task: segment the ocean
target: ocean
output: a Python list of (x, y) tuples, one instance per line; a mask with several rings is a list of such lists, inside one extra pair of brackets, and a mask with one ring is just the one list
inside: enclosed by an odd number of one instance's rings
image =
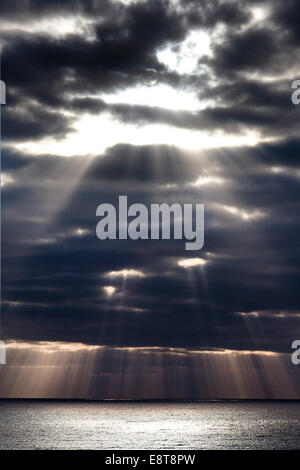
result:
[(0, 449), (94, 449), (117, 450), (149, 449), (153, 450), (208, 449), (300, 449), (300, 402), (177, 402), (106, 402), (30, 401), (5, 401), (0, 401)]

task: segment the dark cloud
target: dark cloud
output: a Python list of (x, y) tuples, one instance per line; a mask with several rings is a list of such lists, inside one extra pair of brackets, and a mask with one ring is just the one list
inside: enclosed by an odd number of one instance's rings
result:
[(184, 38), (186, 31), (183, 26), (181, 17), (171, 8), (162, 8), (160, 2), (149, 1), (142, 4), (136, 3), (131, 4), (122, 15), (122, 8), (116, 19), (102, 22), (94, 28), (96, 39), (92, 41), (75, 34), (59, 39), (45, 35), (41, 36), (23, 33), (12, 39), (9, 34), (2, 50), (3, 79), (9, 84), (11, 88), (19, 90), (23, 96), (31, 96), (40, 101), (56, 105), (63, 92), (89, 92), (97, 90), (113, 90), (117, 87), (133, 86), (137, 81), (141, 82), (146, 69), (150, 67), (162, 68), (155, 55), (156, 48), (170, 41), (177, 41)]
[(251, 109), (255, 108), (270, 109), (285, 109), (287, 112), (294, 108), (291, 106), (291, 102), (288, 98), (288, 93), (291, 88), (290, 82), (278, 80), (278, 82), (274, 81), (270, 83), (263, 83), (258, 79), (244, 79), (244, 80), (237, 78), (230, 81), (225, 81), (210, 88), (212, 89), (207, 88), (202, 92), (200, 92), (200, 97), (202, 97), (208, 93), (210, 97), (228, 105), (243, 106)]
[[(12, 20), (12, 19), (32, 21), (32, 20), (51, 15), (56, 16), (61, 16), (67, 14), (95, 15), (105, 15), (112, 10), (114, 6), (114, 2), (107, 0), (99, 0), (95, 1), (91, 0), (64, 0), (64, 2), (57, 0), (53, 0), (50, 2), (46, 0), (40, 0), (37, 2), (33, 0), (26, 0), (21, 3), (17, 0), (3, 0), (1, 3), (1, 16), (6, 19)], [(120, 8), (122, 4), (118, 3), (118, 8)]]
[(273, 13), (272, 19), (283, 29), (283, 33), (288, 36), (289, 40), (299, 45), (300, 36), (299, 29), (298, 25), (299, 25), (300, 18), (299, 5), (296, 0), (288, 0), (284, 3), (278, 0), (275, 2), (275, 7)]
[(131, 181), (137, 183), (169, 183), (181, 181), (191, 181), (197, 167), (195, 160), (190, 157), (190, 165), (186, 165), (187, 159), (186, 154), (178, 149), (170, 146), (143, 146), (137, 147), (120, 144), (110, 149), (105, 156), (95, 160), (89, 167), (85, 176), (88, 180), (92, 179), (106, 181), (118, 181), (119, 183)]
[(191, 26), (198, 27), (211, 27), (220, 24), (224, 24), (228, 26), (238, 27), (246, 23), (250, 20), (251, 16), (250, 12), (249, 12), (245, 3), (241, 4), (238, 2), (233, 2), (223, 3), (218, 0), (203, 1), (200, 9), (198, 2), (194, 0), (183, 3), (183, 5), (186, 9), (186, 13), (187, 19)]
[[(111, 16), (111, 9), (116, 8), (114, 3), (109, 9), (104, 2), (86, 4), (86, 11), (98, 8), (106, 12), (105, 18), (92, 26), (94, 37), (92, 41), (86, 37), (76, 33), (60, 38), (48, 35), (7, 33), (2, 53), (3, 77), (8, 84), (8, 103), (16, 107), (22, 97), (31, 98), (52, 108), (57, 116), (57, 121), (61, 120), (61, 109), (70, 106), (65, 94), (77, 95), (117, 90), (143, 83), (145, 71), (149, 68), (158, 69), (160, 82), (188, 89), (201, 89), (200, 97), (212, 97), (220, 106), (206, 109), (198, 113), (178, 112), (155, 107), (118, 104), (108, 105), (100, 98), (99, 103), (89, 98), (80, 98), (73, 101), (73, 108), (94, 113), (108, 111), (120, 121), (140, 124), (161, 123), (185, 129), (244, 131), (245, 127), (272, 135), (280, 130), (296, 135), (295, 124), (298, 120), (298, 112), (290, 102), (290, 83), (265, 82), (240, 76), (239, 73), (254, 73), (275, 74), (297, 59), (297, 53), (286, 34), (280, 35), (280, 28), (287, 28), (274, 20), (276, 9), (264, 25), (254, 25), (241, 30), (237, 26), (251, 20), (249, 5), (235, 2), (204, 2), (200, 8), (189, 1), (180, 9), (169, 3), (148, 1), (120, 7), (118, 15)], [(157, 59), (156, 52), (165, 46), (182, 41), (189, 34), (188, 15), (197, 18), (196, 9), (201, 17), (201, 26), (212, 30), (221, 21), (226, 27), (220, 40), (212, 39), (212, 58), (199, 58), (199, 64), (208, 67), (208, 76), (213, 74), (215, 86), (197, 76), (191, 77), (168, 71)], [(74, 10), (83, 8), (82, 2), (75, 2)], [(62, 9), (55, 2), (51, 7), (61, 13)], [(36, 11), (44, 11), (46, 4), (41, 3)], [(48, 132), (55, 134), (55, 126), (50, 124)], [(28, 11), (34, 10), (34, 6), (28, 3)], [(284, 116), (282, 110), (289, 112), (290, 116)], [(49, 114), (49, 119), (53, 118), (53, 114)], [(12, 114), (19, 111), (12, 109)]]
[[(258, 318), (262, 329), (257, 331), (255, 345), (247, 330), (245, 320), (238, 312), (277, 310), (295, 312), (299, 304), (297, 238), (298, 228), (298, 184), (296, 171), (300, 169), (296, 159), (299, 149), (299, 141), (264, 145), (251, 149), (244, 148), (210, 151), (201, 156), (198, 152), (185, 153), (173, 147), (137, 147), (118, 145), (92, 161), (71, 195), (65, 201), (62, 210), (51, 220), (53, 199), (60, 194), (62, 198), (72, 167), (84, 164), (84, 157), (64, 158), (47, 156), (37, 159), (15, 154), (15, 164), (7, 169), (17, 180), (4, 190), (4, 252), (3, 293), (6, 336), (15, 338), (74, 341), (127, 346), (139, 346), (255, 348), (287, 351), (298, 318), (276, 319), (276, 326), (272, 314)], [(121, 194), (129, 194), (129, 202), (206, 202), (205, 250), (199, 254), (208, 262), (203, 273), (198, 267), (188, 271), (176, 264), (179, 259), (196, 256), (185, 251), (182, 242), (130, 241), (99, 242), (95, 234), (97, 204), (104, 202), (116, 202), (121, 187)], [(225, 186), (193, 187), (189, 185), (202, 175), (210, 174), (218, 168), (217, 176), (224, 178)], [(223, 205), (236, 207), (249, 213), (260, 211), (263, 217), (248, 221), (223, 209)], [(132, 269), (144, 272), (145, 277), (129, 277), (124, 284), (123, 277), (107, 278), (107, 272)], [(292, 168), (292, 173), (275, 174), (271, 171), (273, 166)], [(117, 294), (108, 300), (103, 287), (114, 285)], [(278, 325), (281, 321), (285, 326), (284, 333), (277, 337)], [(98, 327), (105, 320), (106, 330), (100, 335)], [(177, 184), (176, 188), (164, 188), (170, 182)], [(183, 161), (190, 163), (183, 168)]]
[(230, 75), (240, 71), (244, 71), (267, 70), (274, 58), (279, 56), (280, 51), (280, 47), (274, 35), (274, 31), (263, 28), (250, 28), (245, 31), (229, 33), (225, 38), (225, 41), (220, 44), (215, 45), (214, 50), (214, 56), (211, 63), (215, 68), (218, 74), (223, 74)]
[(20, 141), (39, 139), (50, 136), (58, 138), (65, 137), (72, 129), (70, 121), (65, 117), (62, 114), (56, 113), (50, 110), (48, 111), (39, 107), (28, 106), (23, 109), (13, 108), (9, 107), (5, 109), (2, 114), (3, 118), (2, 132), (2, 136), (5, 141)]

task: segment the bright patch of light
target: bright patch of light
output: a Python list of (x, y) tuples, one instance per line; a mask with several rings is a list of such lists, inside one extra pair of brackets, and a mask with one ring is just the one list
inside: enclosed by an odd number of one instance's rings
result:
[(292, 178), (300, 179), (300, 170), (294, 168), (290, 168), (281, 166), (272, 166), (271, 168), (271, 172), (275, 174), (280, 174), (288, 176)]
[(180, 74), (190, 74), (199, 72), (199, 68), (198, 61), (201, 56), (210, 54), (210, 35), (203, 31), (192, 31), (183, 42), (175, 46), (170, 46), (157, 52), (157, 59), (171, 71), (175, 71)]
[(268, 7), (269, 6), (261, 6), (259, 7), (255, 7), (251, 9), (252, 16), (253, 18), (253, 22), (256, 23), (260, 22), (266, 18), (269, 15), (270, 11)]
[(137, 277), (141, 278), (145, 277), (145, 274), (141, 271), (133, 269), (123, 269), (123, 270), (107, 272), (106, 277), (113, 278), (117, 278), (122, 277), (120, 278), (133, 277)]
[(1, 187), (4, 187), (8, 185), (9, 184), (13, 183), (14, 181), (13, 176), (12, 178), (9, 174), (5, 173), (2, 173), (1, 176)]
[(57, 242), (57, 238), (51, 237), (53, 238), (38, 238), (36, 241), (36, 243), (43, 245), (49, 245), (53, 244)]
[(113, 93), (107, 94), (101, 94), (99, 97), (109, 104), (120, 104), (137, 105), (162, 108), (179, 111), (179, 110), (192, 111), (196, 111), (203, 108), (203, 103), (201, 104), (198, 99), (196, 92), (177, 89), (165, 84), (157, 84), (150, 87), (146, 85), (142, 85), (130, 88)]
[(75, 155), (83, 155), (87, 156), (103, 154), (106, 149), (119, 143), (134, 145), (172, 145), (180, 148), (193, 150), (209, 148), (244, 146), (252, 146), (258, 144), (258, 136), (254, 133), (249, 133), (242, 135), (226, 134), (219, 131), (215, 132), (211, 131), (200, 131), (184, 129), (161, 124), (151, 124), (147, 125), (129, 124), (113, 119), (105, 113), (99, 116), (84, 115), (80, 117), (78, 121), (74, 123), (74, 133), (69, 134), (65, 139), (48, 138), (38, 141), (16, 143), (13, 147), (23, 152), (27, 152), (33, 155), (39, 155), (43, 154), (52, 155), (58, 155), (67, 157)]
[(77, 343), (53, 341), (35, 341), (33, 342), (11, 341), (7, 343), (7, 348), (14, 349), (22, 349), (35, 350), (47, 354), (51, 354), (59, 352), (71, 352), (88, 351), (99, 350), (104, 348), (104, 346), (93, 345), (89, 345), (81, 343)]
[(117, 305), (113, 307), (110, 307), (114, 310), (119, 311), (126, 311), (130, 310), (131, 312), (138, 313), (144, 313), (148, 311), (147, 309), (138, 307), (123, 305)]
[(72, 233), (76, 236), (80, 237), (86, 235), (90, 233), (89, 230), (80, 228), (75, 228), (77, 229), (74, 229)]
[(207, 176), (201, 176), (194, 182), (190, 184), (193, 186), (198, 187), (206, 185), (215, 184), (222, 184), (224, 181), (224, 179), (219, 177)]
[(46, 34), (58, 38), (62, 38), (72, 34), (80, 35), (84, 36), (85, 40), (94, 40), (92, 24), (96, 21), (92, 21), (82, 17), (73, 15), (75, 16), (44, 17), (34, 21), (31, 19), (27, 21), (25, 17), (23, 22), (13, 21), (5, 21), (0, 26), (0, 32), (13, 31), (18, 30), (25, 33)]
[(254, 311), (250, 312), (246, 312), (248, 313), (243, 312), (239, 312), (239, 315), (244, 317), (249, 316), (249, 317), (253, 317), (257, 318), (259, 316), (259, 312), (257, 311)]
[(300, 316), (300, 312), (291, 311), (271, 310), (263, 310), (259, 311), (241, 312), (237, 314), (243, 317), (256, 317), (254, 318), (261, 317), (268, 317), (276, 319), (277, 318), (299, 318)]
[(258, 210), (255, 210), (251, 212), (241, 209), (237, 207), (224, 205), (223, 207), (222, 205), (223, 210), (234, 216), (236, 216), (244, 220), (251, 220), (260, 218), (264, 216), (264, 213)]
[(198, 266), (203, 266), (208, 263), (207, 262), (207, 261), (201, 258), (189, 258), (187, 259), (183, 259), (178, 261), (178, 265), (186, 269)]
[(273, 166), (272, 168), (271, 166), (271, 171), (276, 174), (281, 174), (286, 172), (284, 167), (279, 167)]
[(116, 287), (112, 286), (104, 286), (103, 289), (105, 293), (108, 297), (111, 297), (116, 291)]

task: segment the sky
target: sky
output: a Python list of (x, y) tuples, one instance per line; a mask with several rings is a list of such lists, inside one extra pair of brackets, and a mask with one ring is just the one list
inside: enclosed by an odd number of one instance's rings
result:
[[(2, 0), (0, 10), (1, 78), (6, 84), (6, 105), (2, 106), (2, 338), (7, 344), (7, 364), (0, 367), (0, 397), (127, 398), (300, 398), (300, 367), (291, 363), (291, 343), (300, 337), (299, 207), (300, 153), (299, 123), (300, 108), (292, 103), (292, 81), (299, 79), (300, 11), (297, 0), (250, 1), (240, 0), (98, 0), (32, 1)], [(99, 240), (96, 236), (96, 207), (102, 203), (117, 203), (119, 195), (127, 195), (129, 203), (205, 203), (205, 241), (202, 251), (186, 252), (182, 240)]]

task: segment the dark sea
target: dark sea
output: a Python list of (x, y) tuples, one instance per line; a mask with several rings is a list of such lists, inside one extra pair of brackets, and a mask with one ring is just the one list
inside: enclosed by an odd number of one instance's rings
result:
[(150, 449), (154, 450), (207, 449), (300, 449), (300, 402), (195, 402), (175, 403), (103, 402), (15, 401), (0, 401), (0, 449), (96, 449), (115, 450)]

